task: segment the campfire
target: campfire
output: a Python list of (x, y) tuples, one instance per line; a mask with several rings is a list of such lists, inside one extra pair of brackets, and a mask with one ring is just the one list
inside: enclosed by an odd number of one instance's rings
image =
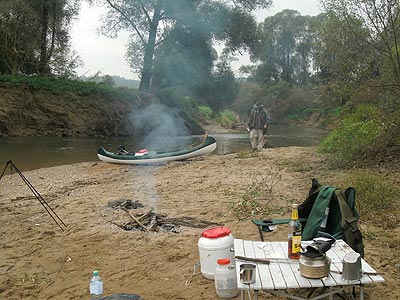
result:
[(217, 223), (198, 219), (191, 217), (170, 218), (164, 214), (158, 214), (154, 212), (153, 208), (146, 210), (143, 204), (138, 201), (134, 201), (129, 199), (121, 199), (117, 200), (110, 200), (107, 205), (119, 212), (123, 212), (130, 217), (128, 221), (121, 222), (120, 220), (112, 222), (115, 225), (127, 231), (140, 231), (151, 232), (149, 231), (158, 232), (160, 231), (167, 232), (180, 233), (183, 226), (195, 228), (206, 228), (212, 226), (221, 226)]

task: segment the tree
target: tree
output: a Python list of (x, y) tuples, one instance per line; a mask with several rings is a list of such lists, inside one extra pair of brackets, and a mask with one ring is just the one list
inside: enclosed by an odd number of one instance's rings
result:
[(258, 32), (259, 42), (255, 50), (252, 54), (252, 61), (260, 60), (261, 64), (257, 70), (259, 79), (263, 82), (278, 81), (283, 80), (291, 83), (300, 82), (304, 82), (310, 77), (311, 47), (311, 40), (310, 23), (311, 17), (307, 17), (301, 16), (296, 10), (283, 10), (283, 11), (265, 19), (263, 23), (259, 25)]
[(234, 75), (227, 58), (223, 57), (221, 61), (218, 62), (209, 82), (202, 87), (204, 95), (204, 97), (213, 111), (217, 113), (221, 112), (226, 105), (232, 103), (238, 94), (239, 88)]
[[(148, 90), (152, 77), (154, 57), (157, 48), (164, 42), (175, 25), (184, 26), (189, 26), (194, 20), (200, 25), (199, 29), (207, 30), (210, 38), (214, 38), (222, 40), (227, 40), (229, 24), (232, 24), (232, 12), (236, 12), (240, 11), (245, 12), (249, 12), (257, 8), (266, 8), (271, 4), (271, 0), (232, 0), (228, 1), (206, 0), (201, 1), (197, 0), (104, 0), (107, 4), (109, 9), (102, 28), (103, 33), (109, 36), (114, 36), (121, 30), (125, 29), (131, 31), (131, 36), (129, 46), (128, 59), (132, 67), (141, 74), (140, 90)], [(240, 46), (240, 42), (232, 36), (231, 45)]]
[(0, 46), (0, 60), (6, 73), (44, 74), (70, 72), (75, 66), (74, 62), (75, 58), (70, 56), (69, 38), (69, 26), (73, 17), (77, 15), (80, 2), (76, 0), (4, 0), (0, 2), (0, 33), (1, 37)]
[(263, 102), (264, 96), (264, 90), (261, 85), (250, 81), (246, 81), (241, 83), (240, 82), (240, 87), (238, 95), (234, 101), (232, 106), (235, 111), (239, 113), (240, 119), (244, 122), (248, 121), (249, 114), (255, 102), (258, 101)]
[(321, 32), (321, 44), (320, 55), (317, 61), (317, 65), (326, 77), (335, 78), (341, 82), (351, 84), (359, 87), (363, 86), (378, 89), (385, 93), (390, 92), (397, 94), (397, 96), (388, 98), (397, 99), (400, 92), (400, 47), (399, 43), (400, 33), (400, 3), (396, 1), (356, 0), (334, 0), (323, 0), (322, 4), (328, 16), (328, 20)]
[(194, 23), (189, 26), (177, 23), (168, 35), (168, 37), (164, 42), (157, 50), (155, 55), (151, 89), (155, 91), (159, 89), (175, 87), (183, 91), (190, 96), (197, 96), (196, 92), (203, 83), (209, 80), (211, 72), (213, 68), (213, 62), (216, 58), (216, 54), (212, 47), (209, 33), (207, 33)]
[(11, 74), (15, 74), (24, 70), (26, 71), (33, 68), (31, 67), (36, 64), (34, 54), (37, 46), (35, 39), (31, 39), (36, 35), (35, 29), (36, 27), (36, 18), (31, 14), (31, 10), (25, 1), (19, 0), (11, 1), (0, 1), (0, 72)]
[(40, 50), (38, 72), (41, 74), (51, 74), (51, 67), (50, 62), (52, 58), (54, 58), (55, 51), (61, 52), (68, 47), (69, 37), (68, 27), (73, 17), (78, 14), (80, 1), (78, 0), (27, 0), (30, 4), (38, 20), (39, 28), (39, 44)]

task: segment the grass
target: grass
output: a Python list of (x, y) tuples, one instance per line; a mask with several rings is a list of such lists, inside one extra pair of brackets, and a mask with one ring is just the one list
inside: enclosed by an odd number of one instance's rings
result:
[(115, 87), (102, 83), (89, 82), (87, 81), (72, 80), (67, 78), (51, 76), (30, 76), (14, 75), (0, 74), (0, 82), (7, 83), (16, 86), (24, 86), (30, 89), (35, 90), (48, 91), (57, 94), (72, 92), (85, 96), (99, 94), (104, 96), (109, 99), (112, 99), (117, 97), (122, 98), (127, 100), (136, 99), (136, 89), (131, 89), (119, 87)]
[(390, 175), (377, 173), (370, 170), (364, 170), (360, 169), (358, 170), (350, 171), (335, 179), (333, 185), (344, 188), (350, 186), (354, 187), (356, 191), (356, 207), (360, 214), (360, 219), (363, 224), (377, 226), (384, 229), (392, 229), (396, 226), (398, 226), (400, 217), (398, 210), (400, 203), (400, 189), (396, 183), (389, 180)]

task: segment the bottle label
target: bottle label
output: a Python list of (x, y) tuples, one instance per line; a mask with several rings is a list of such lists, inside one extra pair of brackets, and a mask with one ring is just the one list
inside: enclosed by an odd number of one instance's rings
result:
[(297, 220), (298, 218), (298, 210), (294, 209), (292, 211), (292, 215), (291, 219), (293, 220)]
[(293, 233), (292, 244), (292, 253), (297, 253), (301, 252), (301, 232), (295, 232)]
[(101, 281), (95, 281), (90, 283), (90, 294), (93, 295), (102, 295), (103, 293), (103, 285)]

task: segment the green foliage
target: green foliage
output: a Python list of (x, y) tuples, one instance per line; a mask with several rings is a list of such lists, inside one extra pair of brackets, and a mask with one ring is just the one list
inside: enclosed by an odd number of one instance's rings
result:
[(212, 109), (208, 106), (198, 106), (199, 111), (200, 113), (205, 119), (210, 120), (212, 119), (213, 113)]
[[(399, 88), (400, 78), (400, 61), (396, 52), (391, 49), (399, 49), (398, 33), (400, 28), (400, 17), (398, 13), (400, 6), (399, 1), (372, 1), (356, 0), (352, 1), (342, 0), (322, 0), (321, 5), (325, 11), (325, 19), (317, 32), (315, 42), (315, 66), (319, 69), (318, 76), (329, 88), (324, 91), (328, 99), (339, 101), (341, 105), (350, 100), (360, 86), (367, 87), (369, 95), (377, 95), (379, 91), (390, 91), (394, 95)], [(378, 101), (382, 103), (387, 99), (378, 96)], [(397, 105), (399, 102), (398, 97), (388, 99), (397, 99)]]
[(0, 74), (0, 82), (5, 82), (13, 85), (24, 86), (34, 90), (46, 90), (55, 94), (70, 92), (74, 92), (84, 96), (96, 94), (100, 94), (110, 99), (118, 97), (128, 100), (136, 99), (136, 91), (131, 89), (123, 88), (116, 88), (103, 83), (85, 82), (50, 76), (33, 76), (11, 75)]
[(180, 113), (186, 116), (185, 118), (189, 118), (190, 119), (200, 114), (200, 112), (197, 106), (197, 101), (193, 98), (184, 95), (180, 89), (174, 88), (165, 88), (158, 91), (157, 96), (161, 103), (169, 107), (174, 108), (180, 111)]
[(55, 74), (59, 75), (74, 74), (73, 70), (79, 63), (79, 59), (72, 52), (70, 45), (71, 38), (69, 33), (72, 21), (78, 14), (81, 1), (75, 0), (59, 0), (55, 1), (41, 0), (1, 0), (0, 5), (0, 73), (15, 74)]
[[(114, 36), (121, 30), (126, 30), (131, 33), (127, 56), (131, 66), (137, 73), (141, 73), (141, 82), (140, 89), (148, 90), (151, 82), (162, 87), (169, 86), (170, 81), (175, 85), (181, 85), (182, 81), (192, 84), (199, 78), (204, 81), (210, 73), (216, 56), (211, 46), (215, 40), (224, 42), (231, 52), (247, 47), (252, 47), (255, 39), (247, 34), (255, 31), (255, 18), (250, 12), (254, 10), (267, 7), (271, 4), (271, 0), (259, 0), (255, 1), (243, 0), (236, 1), (234, 6), (228, 2), (215, 0), (209, 1), (189, 1), (185, 0), (165, 1), (145, 1), (112, 1), (108, 1), (108, 12), (102, 27), (104, 34)], [(153, 74), (156, 78), (151, 78)]]
[(183, 96), (181, 92), (181, 91), (176, 88), (163, 88), (165, 89), (160, 89), (156, 94), (161, 103), (166, 105), (170, 107), (179, 107), (179, 104), (182, 100)]
[(307, 121), (313, 113), (319, 111), (319, 108), (315, 107), (316, 103), (315, 102), (316, 94), (312, 89), (289, 84), (288, 82), (282, 81), (270, 85), (266, 90), (265, 96), (268, 113), (273, 116), (275, 121), (279, 121), (283, 122), (288, 120)]
[(266, 216), (270, 214), (271, 210), (267, 207), (264, 206), (257, 201), (253, 200), (248, 200), (242, 199), (237, 203), (231, 203), (230, 205), (230, 209), (231, 209), (238, 220), (245, 220), (253, 217), (257, 215)]
[(238, 82), (237, 84), (234, 74), (228, 62), (225, 57), (225, 60), (220, 61), (216, 66), (209, 79), (205, 84), (201, 86), (201, 93), (199, 93), (199, 97), (202, 97), (212, 109), (216, 113), (220, 112), (228, 105), (232, 103), (238, 94), (239, 90)]
[(220, 113), (218, 119), (217, 117), (217, 122), (222, 126), (228, 128), (233, 128), (235, 123), (239, 122), (238, 121), (238, 117), (234, 112), (227, 110), (225, 110)]
[(232, 203), (231, 208), (233, 212), (239, 220), (247, 219), (257, 215), (264, 216), (269, 214), (275, 209), (271, 206), (271, 202), (273, 199), (273, 192), (276, 185), (281, 181), (282, 177), (280, 172), (272, 168), (271, 168), (264, 172), (260, 172), (248, 173), (251, 179), (250, 183), (246, 187), (240, 201), (237, 203)]
[(267, 18), (260, 25), (258, 29), (258, 34), (259, 42), (254, 55), (262, 62), (257, 69), (255, 76), (258, 82), (267, 82), (286, 81), (292, 83), (298, 82), (307, 83), (310, 78), (310, 69), (313, 27), (309, 25), (313, 18), (306, 16), (301, 16), (298, 11), (286, 9), (273, 16)]
[(240, 119), (246, 122), (250, 112), (254, 105), (257, 101), (261, 101), (263, 97), (263, 89), (261, 85), (253, 82), (244, 82), (240, 84), (239, 93), (234, 102), (232, 107), (239, 115)]
[(334, 163), (340, 166), (351, 164), (364, 158), (367, 156), (369, 151), (377, 146), (378, 138), (385, 130), (384, 124), (380, 122), (381, 119), (379, 111), (375, 107), (364, 105), (358, 107), (356, 111), (343, 119), (341, 126), (331, 132), (327, 138), (320, 143), (320, 150), (323, 152), (333, 154), (332, 158)]

